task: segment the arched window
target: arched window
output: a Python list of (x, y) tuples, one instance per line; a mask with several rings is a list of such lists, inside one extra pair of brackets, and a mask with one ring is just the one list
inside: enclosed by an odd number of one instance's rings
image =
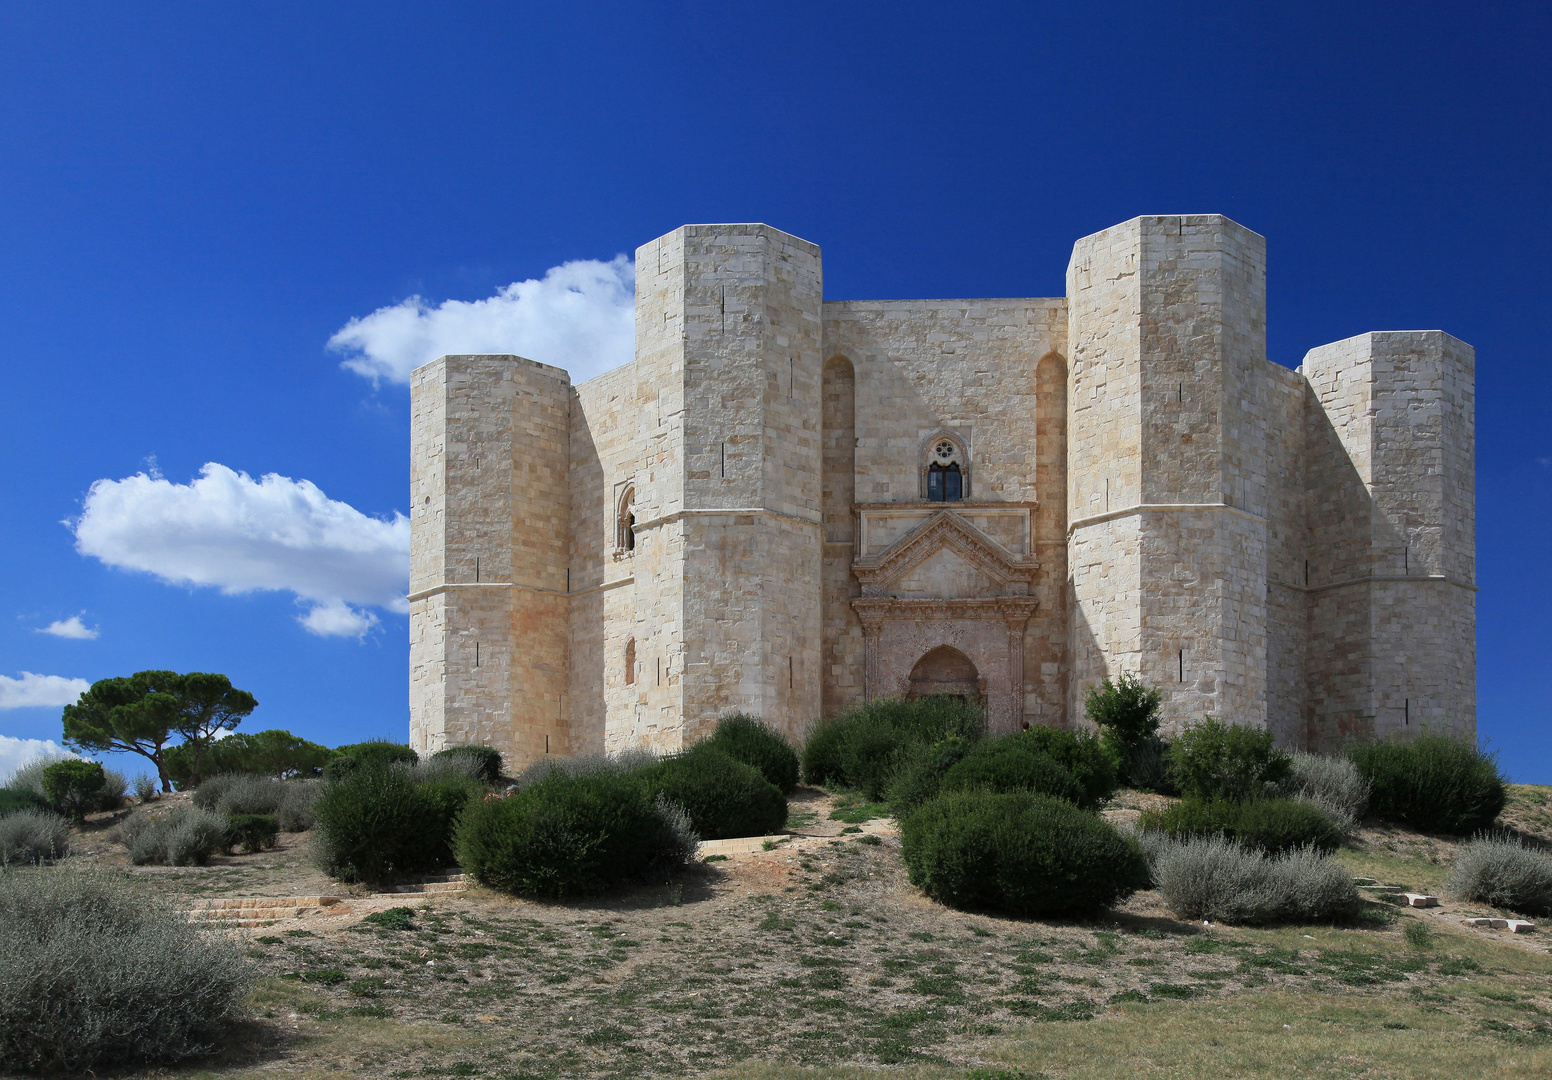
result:
[(626, 685), (633, 685), (635, 681), (636, 649), (634, 638), (629, 638), (626, 643), (624, 651), (624, 681)]
[(927, 441), (923, 477), (924, 496), (930, 501), (955, 502), (968, 497), (968, 458), (958, 437), (947, 434), (940, 434)]
[(621, 497), (617, 508), (616, 525), (616, 549), (621, 552), (633, 552), (635, 547), (635, 520), (633, 509), (634, 485), (627, 485)]

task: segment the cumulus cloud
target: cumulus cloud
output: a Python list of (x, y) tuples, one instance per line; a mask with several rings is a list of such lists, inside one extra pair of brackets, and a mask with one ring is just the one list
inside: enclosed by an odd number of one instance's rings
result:
[(66, 619), (58, 620), (36, 631), (58, 637), (76, 640), (94, 640), (98, 638), (99, 632), (98, 628), (84, 626), (80, 614)]
[(50, 740), (23, 739), (0, 735), (0, 784), (9, 778), (21, 767), (38, 758), (52, 758), (73, 756), (62, 747)]
[(510, 353), (566, 369), (577, 383), (632, 360), (634, 353), (634, 272), (632, 263), (621, 254), (611, 261), (577, 260), (549, 269), (543, 278), (512, 283), (486, 299), (472, 301), (450, 300), (434, 306), (418, 295), (350, 321), (329, 340), (329, 348), (346, 356), (341, 366), (368, 377), (405, 383), (414, 368), (448, 353)]
[(313, 483), (268, 473), (257, 480), (217, 463), (206, 463), (197, 479), (184, 486), (145, 472), (120, 480), (97, 480), (89, 490), (80, 517), (69, 523), (79, 552), (117, 568), (150, 573), (170, 584), (214, 587), (229, 595), (268, 590), (289, 592), (310, 608), (298, 619), (312, 634), (360, 637), (378, 623), (375, 615), (361, 609), (372, 606), (400, 613), (407, 611), (409, 520), (399, 513), (387, 520), (372, 517), (327, 496)]
[(86, 679), (72, 679), (59, 676), (44, 675), (23, 671), (19, 679), (0, 675), (0, 710), (36, 707), (60, 707), (75, 703), (81, 694), (89, 688), (90, 684)]

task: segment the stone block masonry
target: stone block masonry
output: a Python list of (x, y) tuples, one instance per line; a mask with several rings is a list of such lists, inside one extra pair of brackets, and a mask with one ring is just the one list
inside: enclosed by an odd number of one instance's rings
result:
[(757, 713), (799, 742), (809, 722), (876, 696), (949, 691), (980, 699), (993, 727), (1082, 725), (1082, 699), (1099, 680), (1131, 670), (1162, 689), (1170, 731), (1209, 715), (1273, 730), (1282, 744), (1332, 751), (1351, 738), (1435, 730), (1474, 735), (1474, 353), (1440, 331), (1374, 333), (1312, 350), (1295, 372), (1265, 358), (1265, 240), (1221, 215), (1138, 217), (1076, 243), (1062, 298), (898, 301), (825, 301), (819, 248), (764, 224), (683, 226), (636, 251), (636, 359), (576, 387), (560, 369), (512, 356), (447, 356), (412, 375), (411, 742), (422, 750), (475, 741), (499, 747), (513, 768), (548, 754), (682, 749), (731, 711)]

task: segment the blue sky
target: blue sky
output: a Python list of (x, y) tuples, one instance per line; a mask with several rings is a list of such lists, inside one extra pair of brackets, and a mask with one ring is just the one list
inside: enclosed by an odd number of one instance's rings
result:
[(1539, 5), (887, 4), (32, 4), (0, 2), (0, 386), (0, 485), (0, 773), (26, 740), (57, 739), (64, 683), (157, 667), (225, 672), (262, 702), (248, 727), (284, 727), (328, 744), (406, 732), (406, 620), (397, 602), (407, 481), (407, 393), (397, 374), (422, 351), (468, 336), (508, 334), (535, 358), (587, 368), (619, 350), (608, 330), (629, 273), (614, 257), (684, 222), (764, 220), (824, 246), (827, 297), (1058, 296), (1073, 241), (1141, 213), (1223, 212), (1269, 238), (1269, 355), (1293, 367), (1308, 348), (1371, 329), (1445, 328), (1478, 348), (1479, 725), (1516, 779), (1552, 781), (1547, 684), (1552, 623), (1552, 423), (1546, 328), (1552, 183), (1551, 16)]

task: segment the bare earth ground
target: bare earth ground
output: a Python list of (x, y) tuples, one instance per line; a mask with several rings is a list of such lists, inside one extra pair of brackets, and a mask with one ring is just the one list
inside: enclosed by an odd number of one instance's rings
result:
[[(352, 898), (322, 913), (235, 933), (266, 975), (253, 999), (257, 1018), (218, 1061), (176, 1075), (236, 1077), (649, 1077), (728, 1072), (738, 1076), (847, 1075), (886, 1068), (912, 1077), (960, 1077), (981, 1068), (1027, 1077), (1282, 1076), (1552, 1076), (1552, 932), (1520, 936), (1464, 928), (1459, 918), (1489, 911), (1458, 905), (1417, 912), (1375, 902), (1350, 927), (1232, 928), (1176, 921), (1150, 891), (1093, 923), (1031, 922), (952, 911), (926, 900), (906, 882), (893, 827), (872, 808), (806, 789), (794, 799), (793, 836), (768, 849), (709, 862), (676, 880), (615, 897), (570, 903), (535, 903), (476, 889), (463, 895), (390, 899)], [(131, 868), (167, 892), (193, 897), (346, 894), (309, 866), (304, 835), (269, 853), (222, 859), (205, 868)], [(1367, 827), (1341, 855), (1357, 874), (1436, 892), (1458, 841)], [(1504, 820), (1530, 837), (1552, 840), (1552, 789), (1517, 787)], [(362, 923), (363, 915), (407, 903), (415, 910), (408, 930)], [(92, 860), (122, 866), (122, 853), (98, 832), (77, 845)], [(1127, 791), (1105, 813), (1123, 822), (1159, 797)], [(1402, 927), (1418, 918), (1436, 932), (1428, 948), (1408, 946)]]

